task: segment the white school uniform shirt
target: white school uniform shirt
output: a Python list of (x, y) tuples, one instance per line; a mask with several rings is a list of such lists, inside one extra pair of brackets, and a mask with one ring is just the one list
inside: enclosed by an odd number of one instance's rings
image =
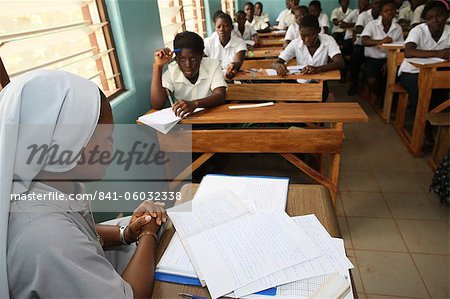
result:
[(326, 27), (330, 28), (329, 18), (328, 17), (325, 13), (321, 12), (318, 17), (319, 26), (321, 27), (321, 33), (324, 33), (324, 29), (322, 28)]
[(420, 23), (424, 22), (424, 19), (421, 18), (422, 13), (425, 7), (425, 4), (423, 4), (419, 6), (413, 11), (413, 17), (411, 21), (411, 25)]
[(280, 22), (281, 19), (285, 13), (290, 13), (290, 10), (286, 8), (287, 9), (282, 10), (279, 14), (276, 20), (276, 22)]
[(199, 76), (196, 82), (193, 85), (184, 75), (175, 60), (168, 65), (168, 70), (165, 71), (162, 77), (162, 86), (172, 92), (176, 99), (181, 99), (189, 101), (193, 101), (207, 97), (211, 95), (214, 89), (221, 87), (228, 87), (224, 79), (221, 65), (219, 61), (213, 58), (203, 57), (199, 69)]
[[(352, 11), (352, 9), (348, 8), (347, 9), (345, 13), (343, 11), (341, 6), (336, 8), (332, 11), (332, 13), (330, 17), (330, 21), (332, 24), (334, 19), (336, 19), (339, 21), (337, 22), (344, 20)], [(332, 33), (340, 33), (345, 31), (345, 29), (338, 26), (336, 26), (333, 24)]]
[(238, 24), (236, 23), (234, 23), (234, 29), (233, 31), (236, 35), (244, 40), (252, 40), (253, 36), (257, 34), (257, 32), (254, 27), (246, 22), (246, 24), (244, 26), (244, 32), (242, 35), (238, 28)]
[(295, 16), (290, 9), (286, 13), (285, 12), (281, 18), (280, 17), (279, 23), (277, 27), (282, 30), (283, 29), (285, 29), (290, 25), (294, 23), (295, 23)]
[[(437, 43), (432, 37), (431, 33), (426, 23), (418, 25), (412, 29), (409, 33), (407, 38), (405, 41), (405, 45), (411, 42), (416, 44), (418, 50), (440, 50), (450, 48), (450, 25), (445, 25), (444, 30), (440, 38)], [(419, 69), (409, 63), (405, 59), (400, 66), (399, 71), (399, 76), (402, 72), (413, 73), (419, 73)]]
[(268, 24), (264, 21), (263, 17), (257, 16), (253, 16), (253, 18), (252, 22), (246, 21), (246, 24), (253, 26), (255, 30), (263, 30), (267, 28), (268, 26)]
[[(363, 28), (370, 22), (374, 20), (373, 16), (372, 15), (372, 9), (370, 9), (366, 11), (359, 14), (357, 20), (355, 24), (355, 28), (358, 26), (362, 26)], [(361, 38), (362, 37), (357, 37), (354, 44), (357, 45), (362, 45)]]
[(400, 7), (397, 11), (397, 16), (396, 16), (398, 20), (407, 20), (411, 21), (413, 18), (413, 12), (411, 8), (411, 5), (409, 1), (403, 1), (401, 6)]
[(266, 23), (269, 22), (269, 17), (268, 13), (262, 12), (260, 17), (262, 17), (265, 23), (266, 21)]
[(205, 48), (204, 52), (208, 57), (216, 59), (220, 61), (223, 69), (226, 69), (229, 64), (233, 61), (235, 54), (241, 51), (246, 51), (247, 47), (244, 40), (236, 36), (236, 34), (232, 34), (229, 42), (223, 47), (220, 42), (218, 34), (204, 39)]
[(295, 39), (300, 37), (300, 31), (299, 25), (295, 22), (289, 26), (285, 35), (285, 40), (289, 40), (291, 41)]
[[(356, 23), (357, 19), (359, 15), (360, 14), (358, 9), (354, 9), (356, 10), (352, 10), (343, 20), (344, 22), (349, 23)], [(345, 30), (345, 33), (344, 40), (351, 39), (352, 39), (353, 35), (353, 28), (349, 28)]]
[(295, 57), (298, 65), (307, 66), (305, 65), (318, 66), (326, 65), (328, 61), (328, 58), (331, 58), (338, 54), (342, 54), (341, 53), (340, 49), (334, 38), (328, 35), (324, 34), (319, 34), (320, 46), (312, 56), (301, 38), (298, 38), (290, 42), (288, 46), (280, 53), (279, 58), (283, 59), (286, 62)]
[[(384, 38), (388, 36), (392, 38), (393, 42), (399, 42), (404, 41), (402, 29), (400, 25), (393, 19), (390, 27), (387, 33), (384, 31), (381, 16), (376, 20), (372, 21), (367, 24), (363, 31), (361, 35), (362, 37), (367, 36), (373, 39), (379, 40)], [(372, 47), (365, 47), (364, 52), (364, 56), (377, 59), (382, 59), (387, 57), (387, 54), (385, 50), (377, 46)]]

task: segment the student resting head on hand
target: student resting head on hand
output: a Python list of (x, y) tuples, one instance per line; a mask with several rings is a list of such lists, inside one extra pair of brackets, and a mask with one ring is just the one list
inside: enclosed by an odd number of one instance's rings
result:
[[(173, 42), (174, 52), (168, 48), (156, 50), (154, 56), (153, 75), (151, 85), (151, 102), (152, 108), (161, 109), (165, 107), (166, 103), (172, 101), (171, 105), (177, 116), (184, 117), (189, 116), (197, 108), (203, 108), (215, 106), (223, 103), (225, 99), (226, 89), (227, 85), (223, 77), (222, 68), (219, 61), (211, 58), (203, 57), (205, 47), (202, 38), (196, 33), (187, 31), (177, 34)], [(162, 74), (163, 67), (168, 63), (168, 69)], [(175, 61), (171, 60), (175, 57)]]
[[(145, 201), (134, 213), (126, 227), (111, 225), (95, 225), (89, 200), (78, 200), (79, 196), (87, 195), (81, 180), (95, 181), (103, 178), (107, 167), (104, 163), (91, 159), (93, 151), (103, 154), (112, 152), (113, 115), (109, 102), (96, 85), (87, 79), (59, 70), (41, 70), (27, 73), (17, 78), (4, 87), (0, 94), (0, 143), (1, 184), (0, 217), (1, 221), (0, 236), (0, 298), (101, 298), (106, 296), (112, 298), (124, 298), (151, 297), (153, 286), (157, 234), (161, 224), (166, 218), (164, 207)], [(113, 247), (111, 251), (126, 251), (128, 254), (114, 256), (117, 268), (107, 259), (104, 248)], [(38, 157), (32, 156), (30, 148), (34, 145), (53, 149), (41, 152)], [(57, 163), (52, 162), (54, 157), (66, 156), (74, 154), (76, 158), (66, 159)], [(139, 240), (139, 245), (124, 246)], [(118, 268), (126, 266), (124, 272)]]

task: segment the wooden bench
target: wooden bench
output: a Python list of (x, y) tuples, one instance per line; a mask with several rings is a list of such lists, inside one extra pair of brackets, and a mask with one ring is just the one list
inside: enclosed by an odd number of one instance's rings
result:
[[(317, 185), (290, 185), (289, 187), (286, 211), (290, 216), (297, 216), (311, 214), (315, 214), (332, 237), (341, 237), (336, 215), (329, 192), (323, 186)], [(210, 298), (209, 294), (206, 288), (163, 282), (159, 281), (155, 281), (153, 294), (152, 298), (179, 298), (178, 293), (182, 292), (199, 296)], [(174, 229), (169, 220), (167, 223), (167, 227), (159, 243), (156, 254), (156, 261), (159, 261), (174, 233)], [(197, 183), (192, 185), (188, 184), (183, 186), (181, 190), (182, 197), (182, 201), (188, 200), (192, 199), (198, 187)], [(357, 298), (356, 289), (351, 279), (355, 298)]]
[(441, 112), (450, 107), (450, 100), (446, 101), (428, 113), (427, 116), (428, 121), (434, 126), (438, 127), (437, 135), (436, 136), (433, 151), (429, 160), (428, 159), (428, 163), (432, 170), (435, 171), (437, 167), (449, 150), (450, 134), (449, 128), (450, 128), (450, 112)]

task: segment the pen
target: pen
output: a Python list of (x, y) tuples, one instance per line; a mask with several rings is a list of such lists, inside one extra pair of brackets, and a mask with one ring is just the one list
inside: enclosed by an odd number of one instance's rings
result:
[(174, 49), (172, 52), (177, 53), (181, 52), (181, 49), (179, 48)]
[(179, 293), (179, 296), (188, 298), (197, 299), (207, 299), (204, 297), (198, 296), (190, 294), (184, 293)]
[(168, 98), (169, 101), (171, 106), (171, 108), (174, 104), (172, 97), (169, 90), (167, 88), (166, 91)]

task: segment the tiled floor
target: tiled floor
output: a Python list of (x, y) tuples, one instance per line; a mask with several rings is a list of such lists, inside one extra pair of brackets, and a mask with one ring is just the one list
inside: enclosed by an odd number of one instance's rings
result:
[(355, 285), (359, 298), (450, 298), (449, 211), (448, 206), (439, 203), (438, 197), (427, 191), (433, 175), (426, 162), (426, 158), (413, 158), (401, 142), (391, 125), (386, 125), (365, 102), (357, 99), (370, 117), (369, 123), (348, 125), (346, 129), (346, 139), (341, 160), (341, 170), (339, 184), (340, 193), (337, 203), (337, 213), (348, 254), (355, 266), (353, 273)]

